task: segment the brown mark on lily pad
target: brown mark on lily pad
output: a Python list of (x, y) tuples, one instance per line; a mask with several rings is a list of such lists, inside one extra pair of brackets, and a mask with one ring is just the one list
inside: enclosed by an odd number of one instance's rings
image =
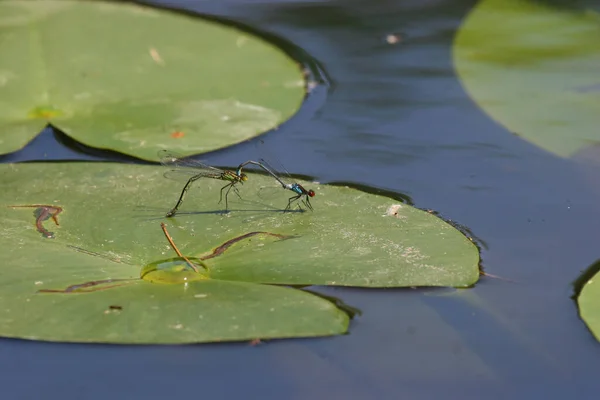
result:
[(51, 218), (58, 227), (60, 225), (58, 221), (57, 215), (63, 211), (62, 207), (50, 205), (41, 205), (37, 204), (35, 205), (13, 205), (7, 206), (13, 208), (35, 208), (34, 212), (36, 229), (40, 233), (46, 238), (54, 238), (54, 233), (47, 230), (41, 223)]

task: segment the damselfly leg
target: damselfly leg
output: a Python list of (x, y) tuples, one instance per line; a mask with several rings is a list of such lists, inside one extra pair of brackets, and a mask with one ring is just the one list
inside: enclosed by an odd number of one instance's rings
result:
[(234, 185), (245, 182), (248, 179), (246, 175), (240, 172), (238, 173), (228, 170), (222, 170), (218, 168), (210, 166), (200, 161), (187, 159), (169, 151), (163, 150), (159, 152), (160, 163), (173, 169), (164, 174), (168, 178), (179, 179), (179, 177), (185, 177), (187, 181), (183, 189), (175, 206), (165, 215), (170, 218), (176, 214), (183, 201), (185, 195), (192, 183), (201, 178), (210, 178), (230, 182), (221, 188), (220, 195), (219, 204), (223, 201), (223, 190), (227, 189), (225, 193), (225, 210), (228, 211), (228, 195), (232, 188), (238, 197), (241, 197), (238, 190)]
[(236, 174), (241, 174), (242, 169), (247, 165), (255, 165), (263, 169), (281, 184), (282, 188), (293, 191), (296, 195), (289, 198), (287, 207), (284, 210), (284, 212), (291, 211), (292, 204), (303, 197), (302, 202), (309, 209), (313, 212), (313, 208), (310, 202), (309, 198), (315, 196), (315, 192), (312, 190), (308, 190), (298, 183), (294, 183), (288, 184), (283, 181), (269, 164), (264, 159), (260, 159), (260, 161), (249, 160), (239, 165)]

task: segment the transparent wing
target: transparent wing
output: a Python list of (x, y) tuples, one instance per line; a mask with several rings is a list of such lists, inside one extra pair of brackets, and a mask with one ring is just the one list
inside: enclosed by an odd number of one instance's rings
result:
[(263, 200), (273, 201), (276, 202), (283, 201), (287, 201), (289, 192), (283, 188), (274, 181), (273, 184), (262, 185), (262, 186), (258, 188), (258, 197)]
[[(291, 193), (299, 194), (292, 187), (296, 185), (300, 186), (289, 173), (280, 160), (277, 155), (269, 151), (263, 140), (260, 140), (257, 145), (257, 150), (261, 156), (259, 160), (260, 163), (273, 174), (277, 176), (276, 179), (280, 181), (285, 189), (291, 190)], [(302, 188), (306, 191), (298, 199), (302, 198), (304, 203), (308, 208), (312, 209), (308, 195), (310, 189)], [(292, 182), (286, 184), (282, 179), (282, 175), (287, 182)], [(269, 159), (264, 159), (267, 154)]]
[(158, 154), (161, 164), (172, 169), (163, 175), (167, 178), (177, 180), (188, 180), (190, 177), (198, 175), (204, 175), (208, 177), (220, 176), (224, 171), (218, 168), (209, 165), (201, 161), (189, 159), (175, 152), (164, 150), (160, 150)]
[(204, 174), (201, 170), (185, 169), (176, 169), (165, 172), (163, 175), (166, 178), (178, 181), (186, 181), (190, 179), (190, 178), (199, 174), (202, 175), (214, 175), (212, 174)]
[(192, 168), (201, 170), (203, 169), (214, 172), (219, 173), (225, 172), (218, 168), (209, 165), (201, 161), (197, 160), (189, 159), (177, 153), (170, 151), (165, 150), (161, 150), (158, 154), (161, 164), (168, 167), (179, 168)]
[(282, 176), (286, 176), (289, 177), (289, 174), (282, 173), (281, 171), (282, 165), (278, 168), (275, 167), (271, 162), (264, 158), (260, 158), (259, 161), (262, 164), (272, 173), (276, 175), (280, 180)]
[(292, 181), (293, 179), (289, 173), (275, 153), (269, 150), (268, 147), (263, 140), (259, 140), (256, 145), (258, 153), (260, 157), (259, 161), (263, 164), (281, 179), (282, 178), (285, 180)]

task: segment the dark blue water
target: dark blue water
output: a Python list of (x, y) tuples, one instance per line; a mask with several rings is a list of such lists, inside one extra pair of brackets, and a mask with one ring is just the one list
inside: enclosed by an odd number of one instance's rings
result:
[[(286, 155), (286, 167), (294, 173), (312, 176), (322, 182), (345, 182), (379, 188), (411, 197), (417, 207), (431, 208), (469, 228), (486, 245), (481, 257), (485, 271), (517, 282), (513, 283), (485, 278), (472, 290), (377, 290), (322, 288), (322, 292), (340, 297), (364, 313), (352, 323), (349, 335), (322, 339), (274, 341), (255, 347), (243, 344), (138, 347), (41, 343), (0, 339), (0, 381), (4, 399), (53, 398), (262, 398), (425, 399), (445, 397), (467, 399), (597, 398), (600, 347), (578, 317), (575, 303), (571, 300), (573, 280), (599, 258), (600, 194), (595, 176), (600, 172), (593, 149), (582, 160), (563, 160), (516, 137), (489, 118), (469, 99), (457, 80), (451, 60), (451, 42), (458, 25), (475, 1), (460, 0), (362, 1), (266, 1), (230, 0), (172, 2), (179, 6), (232, 19), (290, 41), (316, 58), (330, 79), (330, 86), (318, 88), (298, 115), (279, 130), (263, 136), (270, 148)], [(59, 147), (48, 134), (10, 160), (85, 157)], [(245, 143), (206, 157), (215, 165), (234, 165), (255, 155), (255, 143)], [(391, 33), (402, 34), (402, 43), (389, 45), (384, 38)]]

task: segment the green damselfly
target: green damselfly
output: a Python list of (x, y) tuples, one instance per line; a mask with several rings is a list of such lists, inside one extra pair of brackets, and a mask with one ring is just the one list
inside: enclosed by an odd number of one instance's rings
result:
[(175, 206), (165, 215), (170, 218), (176, 214), (183, 200), (184, 196), (189, 189), (192, 183), (201, 178), (209, 178), (221, 180), (229, 182), (221, 188), (219, 204), (223, 201), (223, 192), (225, 189), (225, 210), (228, 211), (228, 196), (231, 189), (241, 198), (235, 185), (244, 182), (248, 179), (247, 175), (240, 171), (236, 172), (225, 170), (210, 166), (200, 161), (188, 159), (176, 153), (165, 150), (161, 150), (158, 154), (161, 164), (174, 169), (165, 173), (164, 176), (168, 178), (179, 180), (184, 177), (188, 181), (183, 188), (179, 198)]

